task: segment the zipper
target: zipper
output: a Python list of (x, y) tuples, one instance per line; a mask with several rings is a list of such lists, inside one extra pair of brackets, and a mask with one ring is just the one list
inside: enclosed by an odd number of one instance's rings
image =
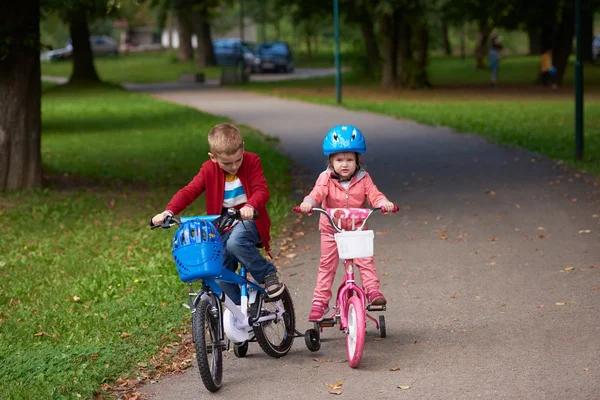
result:
[(346, 199), (346, 208), (349, 208), (349, 195), (348, 190), (345, 191)]

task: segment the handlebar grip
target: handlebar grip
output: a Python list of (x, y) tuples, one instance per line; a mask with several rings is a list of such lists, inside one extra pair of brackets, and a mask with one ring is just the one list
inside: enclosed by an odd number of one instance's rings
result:
[(301, 213), (302, 212), (300, 208), (300, 206), (294, 206), (293, 209), (293, 211), (297, 213)]
[(159, 227), (161, 226), (159, 225), (157, 225), (153, 224), (152, 219), (151, 217), (149, 221), (149, 222), (151, 229), (155, 229)]
[[(395, 213), (399, 211), (399, 207), (396, 205), (395, 204), (391, 212), (391, 213)], [(382, 214), (383, 214), (387, 213), (386, 209), (382, 207), (380, 209)]]

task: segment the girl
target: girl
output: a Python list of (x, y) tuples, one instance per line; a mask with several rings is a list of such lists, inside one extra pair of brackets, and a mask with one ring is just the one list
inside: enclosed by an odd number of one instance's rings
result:
[[(318, 178), (315, 186), (309, 195), (305, 197), (300, 206), (301, 211), (307, 213), (321, 203), (323, 208), (361, 208), (365, 206), (365, 198), (373, 207), (382, 207), (388, 212), (392, 212), (394, 205), (377, 189), (369, 174), (360, 166), (360, 155), (366, 153), (366, 142), (360, 130), (351, 125), (338, 125), (331, 129), (325, 137), (323, 144), (323, 154), (328, 157), (328, 167)], [(321, 322), (329, 309), (328, 304), (332, 296), (332, 285), (339, 260), (336, 243), (333, 235), (335, 231), (323, 214), (320, 220), (319, 228), (321, 233), (321, 255), (316, 286), (314, 290), (312, 306), (309, 316), (309, 322)], [(373, 256), (355, 260), (369, 304), (382, 305), (388, 303), (380, 290), (380, 282), (377, 275)]]

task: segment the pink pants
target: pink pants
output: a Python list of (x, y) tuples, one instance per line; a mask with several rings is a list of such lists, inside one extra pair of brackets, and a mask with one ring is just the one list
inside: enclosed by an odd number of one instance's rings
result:
[[(318, 300), (327, 306), (332, 296), (332, 287), (339, 261), (336, 243), (334, 237), (327, 233), (321, 232), (321, 254), (316, 285), (313, 295), (313, 301)], [(354, 260), (358, 268), (363, 288), (366, 293), (380, 289), (380, 282), (377, 274), (373, 256)]]

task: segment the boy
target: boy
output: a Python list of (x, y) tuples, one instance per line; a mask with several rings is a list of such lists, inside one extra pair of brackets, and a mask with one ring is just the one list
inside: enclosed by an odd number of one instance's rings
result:
[[(204, 192), (206, 192), (206, 210), (208, 215), (221, 215), (229, 208), (239, 208), (243, 223), (239, 223), (223, 235), (223, 267), (236, 271), (238, 261), (242, 263), (257, 282), (264, 283), (268, 296), (274, 299), (285, 290), (278, 277), (276, 267), (262, 256), (256, 246), (262, 244), (269, 253), (270, 221), (266, 207), (269, 197), (269, 191), (258, 154), (244, 152), (244, 145), (239, 129), (231, 124), (225, 123), (214, 126), (209, 133), (208, 138), (210, 159), (202, 164), (199, 172), (190, 183), (176, 193), (163, 211), (152, 218), (154, 224), (161, 224), (166, 217), (178, 214)], [(233, 301), (239, 304), (240, 295), (238, 285), (221, 282), (221, 287)], [(258, 213), (257, 219), (252, 220), (255, 209)]]

